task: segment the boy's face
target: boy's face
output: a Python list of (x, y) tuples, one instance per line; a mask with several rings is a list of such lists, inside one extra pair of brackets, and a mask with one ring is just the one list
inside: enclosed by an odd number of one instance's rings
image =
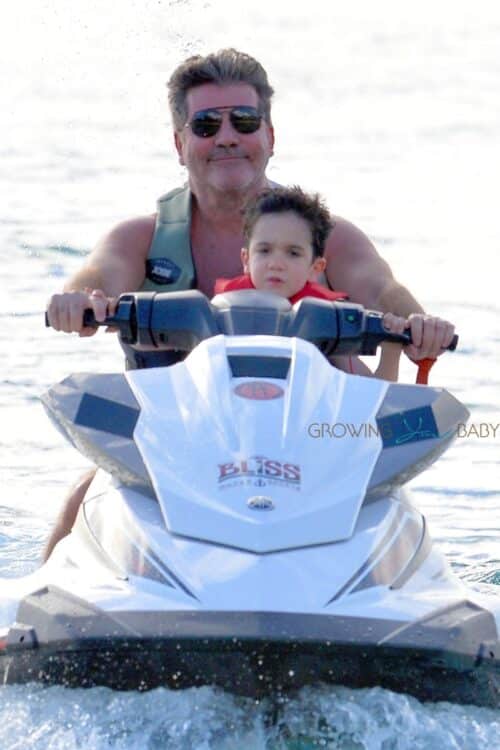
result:
[(245, 273), (249, 274), (256, 289), (271, 291), (286, 298), (291, 297), (303, 288), (306, 282), (315, 280), (318, 273), (324, 270), (326, 263), (324, 258), (313, 259), (312, 236), (308, 222), (292, 211), (263, 215), (257, 220), (250, 238), (249, 247), (242, 249), (242, 260)]

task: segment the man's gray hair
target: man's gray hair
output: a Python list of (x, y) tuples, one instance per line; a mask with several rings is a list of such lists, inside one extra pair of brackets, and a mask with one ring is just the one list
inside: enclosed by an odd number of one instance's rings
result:
[(186, 97), (189, 89), (208, 83), (213, 83), (220, 85), (243, 83), (253, 86), (258, 96), (260, 109), (266, 121), (271, 125), (271, 98), (274, 90), (269, 84), (266, 71), (260, 63), (252, 57), (233, 48), (227, 48), (205, 56), (197, 55), (186, 59), (172, 74), (167, 84), (169, 104), (175, 129), (179, 132), (185, 125), (188, 117)]

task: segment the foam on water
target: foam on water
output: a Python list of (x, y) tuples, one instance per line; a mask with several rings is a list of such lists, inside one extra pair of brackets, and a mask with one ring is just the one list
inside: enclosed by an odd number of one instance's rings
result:
[(0, 727), (0, 747), (10, 750), (76, 750), (81, 747), (96, 750), (254, 750), (304, 750), (308, 748), (323, 748), (331, 750), (452, 750), (493, 750), (500, 741), (500, 720), (497, 712), (473, 707), (460, 707), (445, 703), (423, 705), (414, 699), (377, 688), (353, 691), (342, 687), (305, 689), (293, 699), (272, 705), (269, 701), (256, 702), (209, 688), (170, 691), (160, 688), (145, 694), (115, 692), (107, 689), (77, 690), (29, 686), (0, 688), (3, 721)]

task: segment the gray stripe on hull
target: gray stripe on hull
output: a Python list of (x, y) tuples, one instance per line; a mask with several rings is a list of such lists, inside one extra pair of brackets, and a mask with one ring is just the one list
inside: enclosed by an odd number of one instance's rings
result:
[(187, 595), (195, 600), (199, 600), (178, 577), (168, 568), (151, 547), (143, 544), (133, 529), (124, 529), (121, 525), (115, 527), (114, 533), (121, 535), (126, 542), (122, 543), (120, 538), (115, 539), (113, 546), (113, 558), (102, 546), (100, 540), (104, 530), (101, 521), (106, 526), (108, 522), (104, 516), (98, 513), (93, 518), (88, 511), (86, 502), (83, 507), (84, 519), (79, 528), (79, 533), (83, 529), (86, 537), (92, 540), (92, 544), (97, 551), (97, 556), (105, 560), (110, 568), (121, 572), (122, 578), (131, 575), (150, 579), (173, 588), (179, 588)]
[[(163, 575), (168, 577), (170, 580), (170, 585), (174, 585), (179, 588), (190, 597), (198, 601), (198, 599), (181, 580), (164, 562), (160, 560), (160, 559), (152, 549), (148, 549), (147, 553), (153, 563), (157, 566), (158, 570), (162, 571)], [(171, 583), (173, 580), (174, 584)]]
[(405, 510), (400, 505), (396, 512), (395, 517), (386, 533), (367, 559), (349, 579), (336, 593), (336, 594), (327, 601), (324, 606), (327, 606), (340, 598), (352, 587), (359, 578), (373, 566), (375, 561), (387, 546), (389, 542), (393, 537), (405, 514)]
[(350, 594), (378, 585), (392, 585), (396, 577), (406, 563), (414, 559), (423, 536), (423, 528), (422, 521), (416, 517), (407, 515), (404, 524), (391, 545), (383, 556), (373, 567), (360, 583), (351, 590)]
[(433, 545), (425, 519), (422, 517), (423, 528), (419, 542), (415, 553), (407, 566), (393, 582), (390, 587), (393, 591), (402, 588), (423, 563), (430, 553)]

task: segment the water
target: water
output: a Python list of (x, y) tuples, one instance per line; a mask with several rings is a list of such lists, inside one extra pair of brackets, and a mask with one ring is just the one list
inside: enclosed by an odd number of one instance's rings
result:
[[(433, 535), (460, 577), (472, 584), (500, 584), (499, 474), (500, 418), (499, 311), (496, 253), (499, 247), (497, 170), (500, 162), (500, 99), (498, 94), (500, 10), (494, 3), (421, 2), (418, 7), (395, 2), (332, 4), (327, 9), (314, 0), (301, 9), (284, 3), (240, 7), (231, 2), (167, 1), (63, 3), (20, 0), (3, 11), (0, 44), (3, 111), (0, 123), (2, 218), (0, 225), (2, 271), (0, 401), (3, 429), (0, 438), (0, 576), (11, 578), (32, 571), (68, 486), (88, 463), (64, 443), (45, 418), (37, 397), (52, 383), (78, 370), (120, 370), (121, 357), (111, 335), (82, 340), (43, 330), (40, 314), (50, 293), (59, 289), (100, 235), (122, 218), (154, 211), (154, 198), (183, 180), (172, 146), (163, 85), (175, 63), (189, 54), (232, 44), (253, 54), (267, 67), (277, 94), (273, 113), (278, 145), (269, 172), (275, 180), (321, 191), (334, 211), (367, 231), (400, 279), (432, 311), (455, 321), (461, 337), (460, 352), (441, 360), (431, 375), (470, 407), (476, 432), (460, 438), (440, 463), (413, 482), (417, 503), (428, 517)], [(69, 690), (28, 686), (0, 689), (0, 747), (63, 750), (190, 748), (198, 750), (237, 748), (336, 748), (344, 750), (479, 750), (500, 747), (499, 712), (447, 704), (428, 705), (382, 690), (308, 689), (280, 708), (278, 723), (269, 722), (274, 709), (207, 688), (182, 692), (118, 693), (103, 689)], [(412, 367), (404, 364), (403, 377), (413, 379)]]

